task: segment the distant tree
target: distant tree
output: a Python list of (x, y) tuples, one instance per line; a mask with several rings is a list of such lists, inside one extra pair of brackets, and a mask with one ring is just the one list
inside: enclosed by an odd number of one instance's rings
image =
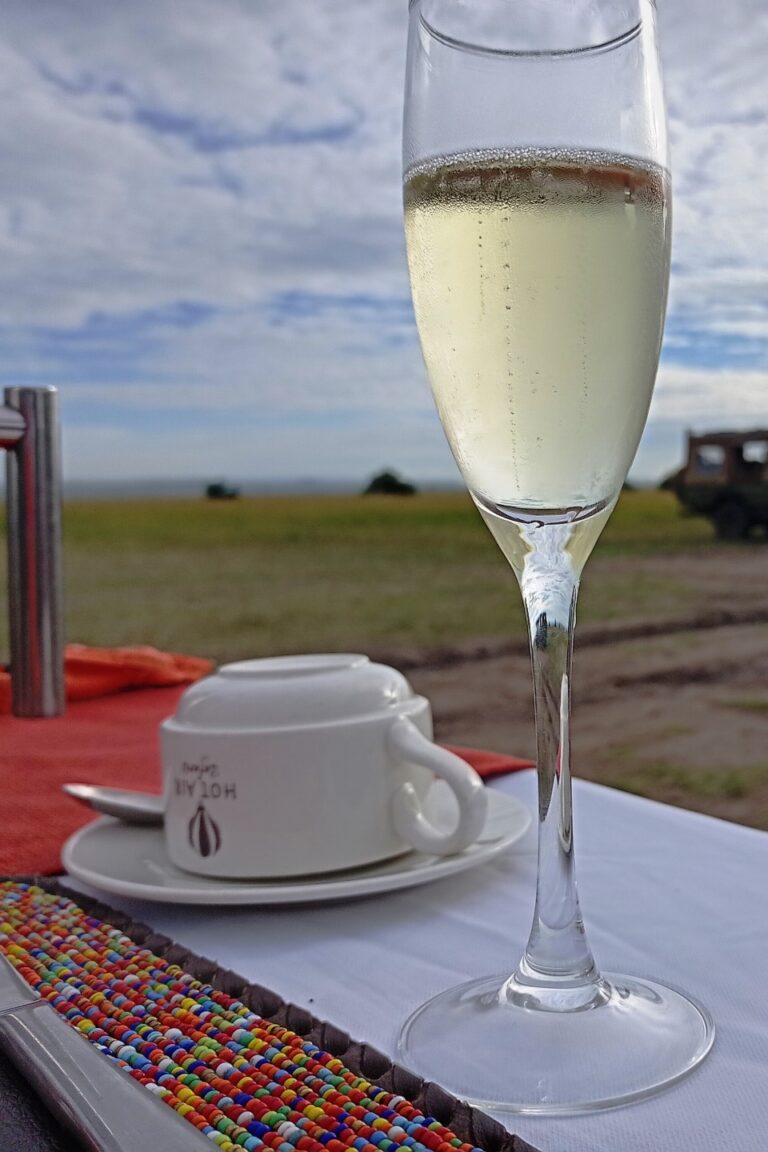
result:
[(216, 500), (224, 500), (237, 499), (240, 494), (239, 489), (228, 485), (223, 482), (215, 482), (206, 486), (205, 494), (207, 499)]
[(364, 489), (362, 495), (369, 495), (377, 494), (406, 496), (415, 494), (417, 490), (414, 485), (402, 480), (396, 473), (387, 470), (375, 475)]

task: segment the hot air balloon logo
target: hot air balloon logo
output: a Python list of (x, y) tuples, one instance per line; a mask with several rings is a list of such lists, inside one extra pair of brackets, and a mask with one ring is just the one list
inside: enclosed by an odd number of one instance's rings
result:
[(201, 803), (197, 808), (188, 825), (188, 836), (191, 846), (203, 857), (213, 856), (221, 847), (221, 836), (219, 827)]

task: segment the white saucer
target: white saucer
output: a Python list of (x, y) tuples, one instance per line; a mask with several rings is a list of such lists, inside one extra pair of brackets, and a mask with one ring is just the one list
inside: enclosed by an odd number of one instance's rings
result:
[[(84, 883), (113, 894), (163, 903), (250, 905), (289, 904), (347, 899), (415, 886), (476, 867), (512, 846), (524, 835), (531, 823), (531, 812), (517, 800), (489, 789), (486, 823), (479, 840), (459, 854), (443, 857), (412, 852), (374, 865), (319, 877), (267, 881), (214, 879), (188, 874), (175, 867), (167, 858), (162, 827), (128, 824), (106, 816), (80, 829), (65, 843), (61, 857), (66, 872)], [(435, 821), (440, 813), (429, 813)]]

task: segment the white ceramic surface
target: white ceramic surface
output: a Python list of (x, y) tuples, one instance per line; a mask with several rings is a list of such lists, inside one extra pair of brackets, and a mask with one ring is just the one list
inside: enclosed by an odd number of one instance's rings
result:
[(260, 658), (223, 665), (213, 674), (194, 683), (182, 694), (175, 716), (176, 722), (198, 729), (230, 730), (287, 728), (339, 721), (378, 714), (415, 695), (404, 675), (390, 666), (372, 662), (366, 655), (354, 653), (330, 653)]
[[(465, 761), (433, 743), (430, 702), (414, 693), (402, 673), (357, 654), (329, 654), (252, 660), (229, 665), (189, 688), (182, 696), (175, 715), (161, 725), (167, 853), (174, 865), (194, 874), (220, 878), (265, 879), (328, 873), (394, 858), (410, 848), (429, 854), (454, 854), (475, 842), (483, 826), (487, 797), (481, 780)], [(458, 802), (453, 826), (436, 829), (423, 809), (424, 797), (435, 776), (447, 782)]]
[[(263, 882), (223, 880), (190, 875), (177, 868), (169, 861), (160, 827), (127, 825), (105, 816), (75, 833), (64, 846), (62, 859), (65, 871), (85, 884), (112, 894), (162, 903), (213, 905), (272, 905), (322, 902), (354, 898), (415, 886), (474, 868), (513, 846), (525, 833), (532, 822), (529, 810), (516, 799), (488, 789), (488, 809), (481, 836), (472, 846), (454, 855), (441, 857), (410, 851), (396, 859), (352, 871), (322, 877)], [(437, 825), (448, 820), (453, 801), (442, 783), (431, 788), (427, 803), (429, 816)]]

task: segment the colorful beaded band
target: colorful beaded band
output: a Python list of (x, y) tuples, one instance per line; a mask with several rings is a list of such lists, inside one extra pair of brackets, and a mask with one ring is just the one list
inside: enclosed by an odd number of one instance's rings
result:
[(283, 1026), (266, 1021), (232, 996), (199, 981), (61, 895), (51, 894), (36, 886), (13, 881), (0, 883), (0, 947), (27, 982), (81, 1033), (227, 1152), (268, 1148), (276, 1152), (389, 1152), (402, 1148), (417, 1152), (481, 1152), (404, 1098), (386, 1091), (350, 1071), (341, 1061)]

